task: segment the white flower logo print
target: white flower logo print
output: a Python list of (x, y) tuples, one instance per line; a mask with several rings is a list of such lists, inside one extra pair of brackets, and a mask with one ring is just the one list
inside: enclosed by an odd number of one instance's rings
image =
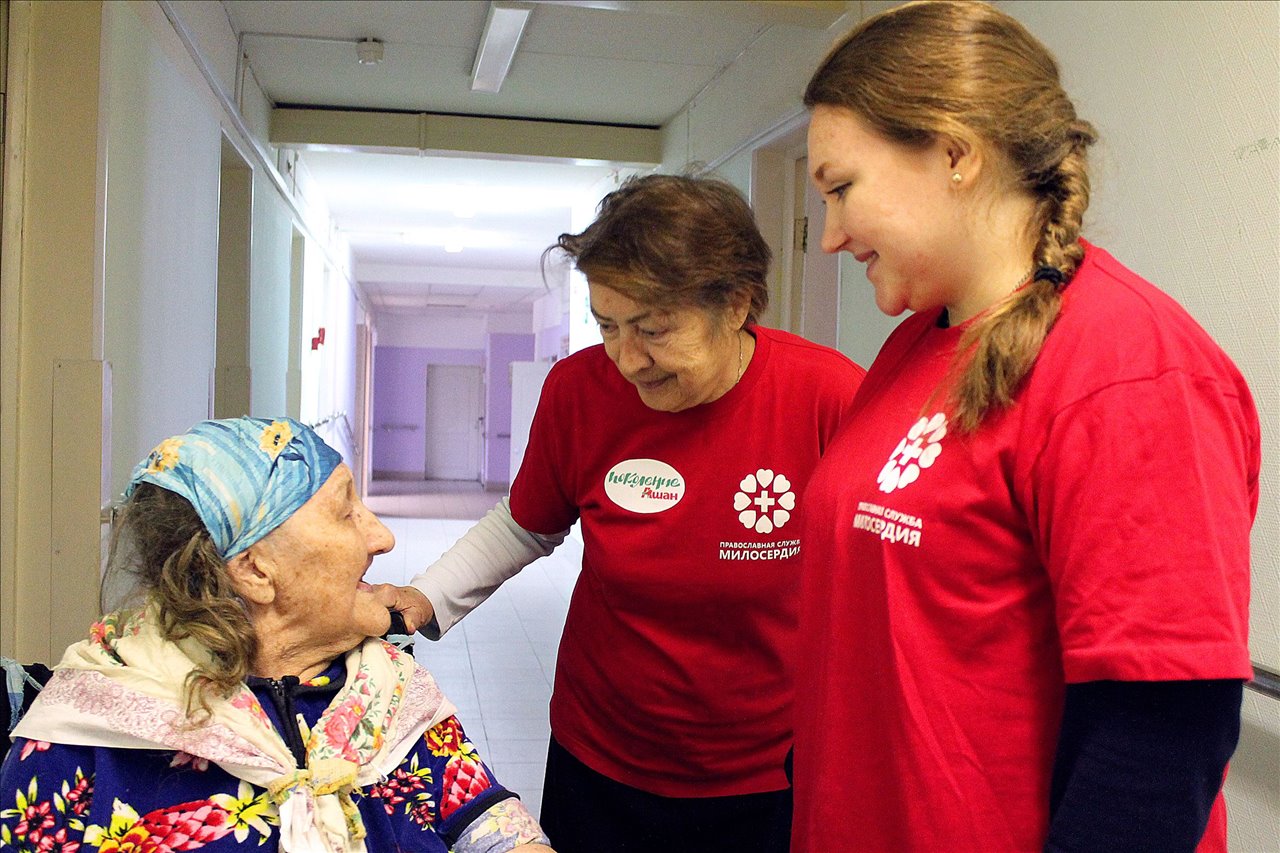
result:
[(759, 469), (755, 472), (747, 474), (739, 484), (740, 491), (735, 494), (734, 507), (739, 513), (739, 520), (745, 528), (754, 530), (758, 533), (767, 534), (785, 525), (790, 519), (796, 503), (796, 497), (786, 476), (769, 469)]
[(912, 426), (905, 438), (900, 441), (878, 476), (877, 481), (882, 492), (888, 493), (904, 488), (917, 480), (922, 470), (931, 467), (942, 452), (941, 442), (947, 432), (947, 420), (945, 414), (937, 413), (928, 418), (922, 417)]

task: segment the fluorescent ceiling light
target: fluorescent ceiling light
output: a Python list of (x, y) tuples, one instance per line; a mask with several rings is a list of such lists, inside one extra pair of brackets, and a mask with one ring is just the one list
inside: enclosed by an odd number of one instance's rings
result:
[(510, 67), (526, 24), (533, 7), (533, 3), (496, 0), (490, 3), (485, 28), (473, 62), (471, 90), (493, 93), (499, 92)]

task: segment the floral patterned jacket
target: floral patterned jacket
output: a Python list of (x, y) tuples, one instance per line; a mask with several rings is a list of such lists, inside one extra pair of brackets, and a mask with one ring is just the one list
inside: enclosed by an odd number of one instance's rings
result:
[[(278, 813), (264, 790), (234, 777), (215, 765), (181, 752), (52, 744), (18, 738), (0, 770), (0, 849), (49, 853), (165, 853), (176, 851), (278, 850)], [(544, 838), (537, 824), (512, 793), (500, 786), (453, 716), (429, 730), (391, 775), (359, 792), (356, 800), (367, 834), (364, 845), (372, 853), (399, 851), (497, 853)], [(287, 744), (299, 743), (298, 724), (282, 725), (282, 719), (291, 712), (313, 727), (343, 681), (344, 665), (341, 658), (310, 682), (250, 680), (249, 685)]]

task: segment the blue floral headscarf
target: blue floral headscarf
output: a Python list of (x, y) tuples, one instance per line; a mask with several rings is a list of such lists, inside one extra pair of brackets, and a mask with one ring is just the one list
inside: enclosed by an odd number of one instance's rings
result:
[(343, 458), (310, 428), (290, 418), (274, 419), (244, 418), (203, 421), (184, 434), (163, 440), (134, 470), (125, 493), (127, 498), (141, 482), (149, 482), (183, 496), (194, 506), (223, 559), (230, 559), (267, 535), (286, 520), (322, 487)]

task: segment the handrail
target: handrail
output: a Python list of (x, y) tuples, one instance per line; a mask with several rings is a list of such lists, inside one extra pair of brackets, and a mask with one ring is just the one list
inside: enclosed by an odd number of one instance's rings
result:
[(354, 429), (345, 411), (337, 411), (313, 423), (306, 424), (313, 430), (318, 430), (322, 427), (334, 422), (339, 422), (339, 426), (344, 432), (343, 438), (349, 443), (351, 451), (355, 457), (359, 458), (362, 454), (361, 449), (356, 441)]
[(342, 411), (337, 411), (313, 423), (305, 424), (312, 429), (315, 430), (333, 421), (347, 418), (346, 412)]
[(1253, 679), (1245, 683), (1247, 687), (1264, 696), (1274, 699), (1280, 699), (1280, 674), (1261, 665), (1256, 662), (1252, 662), (1253, 674)]

